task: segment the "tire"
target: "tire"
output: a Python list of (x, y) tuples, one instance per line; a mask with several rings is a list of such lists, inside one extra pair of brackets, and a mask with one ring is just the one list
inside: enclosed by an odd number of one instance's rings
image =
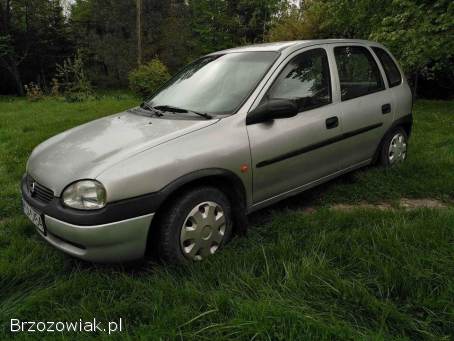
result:
[(379, 158), (379, 162), (383, 167), (389, 167), (406, 160), (408, 151), (408, 135), (402, 127), (397, 127), (388, 134), (385, 138), (381, 146)]
[[(159, 223), (158, 244), (158, 256), (164, 263), (179, 264), (202, 260), (216, 252), (224, 246), (231, 238), (233, 227), (232, 212), (231, 205), (226, 195), (221, 191), (214, 187), (198, 187), (184, 192), (171, 202), (169, 207), (161, 214)], [(224, 223), (222, 223), (222, 217), (224, 217)]]

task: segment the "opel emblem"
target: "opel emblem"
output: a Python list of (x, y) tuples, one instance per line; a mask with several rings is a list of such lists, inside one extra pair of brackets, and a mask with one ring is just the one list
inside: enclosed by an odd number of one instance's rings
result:
[(35, 185), (36, 187), (36, 182), (32, 182), (30, 190), (32, 196), (34, 196), (36, 192), (36, 190)]

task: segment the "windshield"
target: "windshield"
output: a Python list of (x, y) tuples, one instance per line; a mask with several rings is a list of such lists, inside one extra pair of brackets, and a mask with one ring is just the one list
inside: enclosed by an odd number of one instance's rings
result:
[(244, 52), (242, 53), (233, 53), (204, 57), (191, 64), (171, 79), (164, 88), (160, 89), (148, 103), (152, 106), (171, 106), (201, 113), (214, 114), (233, 114), (248, 96), (274, 62), (279, 54), (275, 52)]

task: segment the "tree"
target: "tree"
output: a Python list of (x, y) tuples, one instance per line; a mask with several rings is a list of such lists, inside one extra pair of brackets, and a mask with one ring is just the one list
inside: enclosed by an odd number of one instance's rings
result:
[[(19, 69), (20, 64), (23, 62), (27, 55), (29, 49), (25, 49), (21, 54), (17, 51), (15, 38), (17, 33), (12, 26), (12, 19), (11, 0), (6, 0), (1, 2), (0, 13), (0, 64), (11, 76), (15, 84), (17, 93), (22, 96), (24, 93), (23, 85)], [(26, 26), (28, 26), (28, 20), (26, 20)]]
[(386, 14), (390, 12), (390, 5), (393, 0), (383, 0), (379, 1), (373, 0), (306, 0), (301, 2), (300, 6), (290, 6), (287, 10), (282, 12), (279, 17), (275, 20), (269, 36), (270, 39), (275, 40), (273, 36), (280, 37), (300, 35), (304, 35), (298, 39), (354, 38), (359, 39), (368, 39), (369, 35), (379, 26), (382, 19)]
[[(169, 55), (166, 48), (174, 43), (171, 41), (163, 42), (163, 29), (169, 29), (175, 37), (184, 36), (183, 32), (175, 31), (175, 27), (170, 27), (165, 24), (170, 19), (172, 3), (184, 3), (184, 0), (178, 1), (147, 0), (138, 4), (138, 0), (76, 0), (71, 9), (70, 21), (75, 42), (78, 47), (82, 48), (87, 59), (86, 64), (89, 68), (89, 75), (94, 84), (103, 87), (121, 87), (127, 85), (129, 72), (139, 64), (150, 60), (165, 52)], [(137, 6), (141, 7), (138, 12)], [(143, 19), (138, 20), (138, 16)]]
[(274, 14), (285, 0), (172, 0), (168, 1), (156, 0), (77, 0), (72, 7), (70, 21), (76, 45), (85, 50), (84, 54), (88, 59), (86, 65), (90, 66), (90, 74), (94, 84), (101, 86), (126, 86), (128, 72), (141, 63), (159, 57), (172, 73), (192, 59), (210, 52), (243, 44), (262, 42)]
[(371, 34), (371, 38), (382, 42), (396, 54), (407, 73), (412, 74), (414, 79), (414, 95), (417, 95), (418, 80), (421, 76), (425, 78), (431, 78), (437, 73), (442, 73), (444, 77), (449, 77), (454, 81), (454, 2), (447, 0), (425, 1), (393, 0), (391, 13), (382, 19), (382, 24), (376, 31)]
[(195, 55), (198, 55), (212, 52), (217, 49), (225, 49), (234, 46), (238, 39), (233, 30), (235, 18), (229, 13), (228, 2), (221, 0), (188, 0), (191, 24), (190, 25), (194, 42)]
[(236, 34), (241, 37), (242, 42), (250, 44), (263, 42), (265, 39), (274, 15), (284, 9), (288, 6), (287, 1), (277, 0), (233, 0), (227, 1), (232, 17), (234, 16), (237, 27)]
[(34, 1), (22, 0), (1, 0), (0, 5), (0, 67), (5, 70), (14, 84), (17, 94), (23, 95), (23, 83), (33, 81), (42, 87), (46, 86), (48, 75), (55, 72), (55, 65), (72, 53), (72, 46), (69, 40), (67, 25), (63, 15), (63, 11), (58, 0), (38, 0)]
[(139, 67), (142, 63), (142, 0), (136, 0), (136, 21), (137, 29), (136, 27), (137, 43), (137, 63)]
[(370, 39), (380, 42), (389, 48), (397, 58), (407, 74), (412, 75), (415, 93), (419, 79), (427, 80), (436, 78), (440, 80), (433, 85), (438, 86), (445, 84), (445, 92), (453, 94), (452, 85), (454, 81), (454, 3), (449, 0), (385, 0), (381, 1), (369, 0), (305, 0), (300, 8), (294, 8), (281, 14), (275, 21), (268, 38), (272, 40), (342, 38)]
[(173, 73), (195, 58), (198, 57), (196, 50), (197, 43), (193, 37), (190, 24), (191, 22), (189, 9), (184, 0), (172, 0), (168, 9), (166, 9), (166, 13), (161, 25), (161, 32), (159, 36), (156, 54), (164, 61), (166, 65)]
[(320, 35), (318, 30), (321, 25), (319, 16), (315, 12), (310, 15), (306, 12), (306, 5), (304, 4), (299, 6), (289, 5), (282, 10), (277, 17), (275, 17), (271, 27), (267, 35), (267, 41), (282, 41), (293, 40), (312, 39), (317, 37)]
[(136, 11), (135, 2), (123, 0), (76, 0), (71, 9), (70, 22), (74, 43), (82, 50), (91, 80), (96, 85), (105, 87), (112, 86), (126, 86), (129, 71), (137, 66), (138, 56), (136, 29)]
[(198, 49), (198, 54), (202, 54), (222, 49), (230, 48), (239, 45), (258, 43), (263, 42), (273, 17), (284, 5), (287, 1), (279, 0), (189, 0), (188, 3), (190, 13), (191, 29), (195, 45)]

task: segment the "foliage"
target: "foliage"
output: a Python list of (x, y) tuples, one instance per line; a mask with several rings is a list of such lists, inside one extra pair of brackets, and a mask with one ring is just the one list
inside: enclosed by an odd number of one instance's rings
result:
[[(136, 22), (136, 15), (134, 1), (119, 0), (76, 0), (72, 7), (70, 19), (71, 32), (77, 46), (85, 51), (85, 56), (88, 66), (87, 71), (95, 86), (112, 87), (127, 87), (127, 75), (137, 64)], [(154, 21), (154, 16), (148, 16), (144, 13), (145, 22), (150, 22), (159, 27), (161, 21)], [(155, 41), (153, 36), (153, 46)]]
[(317, 36), (318, 27), (320, 26), (318, 21), (315, 16), (302, 15), (306, 12), (295, 6), (291, 6), (284, 11), (280, 16), (276, 18), (272, 26), (267, 35), (267, 41), (283, 41), (298, 40), (311, 39)]
[(361, 39), (367, 39), (373, 30), (380, 24), (381, 20), (389, 11), (389, 6), (393, 0), (385, 0), (381, 1), (369, 0), (308, 0), (303, 2), (301, 7), (292, 7), (276, 20), (271, 30), (269, 39), (276, 40), (273, 36), (274, 32), (279, 32), (279, 39), (294, 38), (294, 32), (301, 32), (304, 39), (350, 38)]
[(72, 43), (69, 35), (68, 24), (64, 17), (61, 5), (59, 0), (0, 0), (0, 75), (2, 79), (0, 86), (0, 93), (8, 93), (15, 92), (19, 94), (23, 93), (23, 84), (27, 84), (32, 81), (45, 90), (48, 84), (48, 77), (54, 73), (56, 65), (72, 54)]
[(155, 58), (150, 61), (149, 63), (142, 65), (138, 68), (130, 73), (129, 78), (130, 86), (131, 90), (144, 98), (148, 97), (155, 91), (165, 82), (170, 78), (170, 75), (167, 68), (159, 59)]
[[(142, 29), (143, 51), (143, 61), (157, 57), (164, 62), (172, 73), (176, 71), (188, 62), (203, 54), (240, 45), (261, 42), (272, 18), (278, 11), (284, 0), (177, 0), (169, 1), (152, 0), (143, 2), (142, 16), (144, 20)], [(70, 22), (77, 45), (86, 49), (90, 75), (95, 85), (108, 86), (122, 86), (126, 84), (129, 72), (137, 66), (137, 45), (136, 10), (131, 1), (95, 0), (76, 0), (71, 12)]]
[(382, 1), (368, 0), (309, 0), (304, 2), (302, 8), (294, 8), (276, 19), (268, 37), (270, 41), (293, 39), (353, 38), (360, 39), (371, 39), (382, 43), (390, 49), (400, 62), (408, 76), (420, 75), (426, 80), (436, 78), (440, 81), (435, 85), (446, 87), (445, 93), (450, 92), (453, 97), (454, 71), (454, 2), (447, 0), (439, 0), (435, 1), (427, 0), (386, 0)]
[(230, 29), (233, 25), (235, 18), (229, 15), (225, 15), (228, 13), (228, 2), (221, 0), (191, 0), (189, 3), (189, 7), (191, 22), (191, 29), (196, 39), (196, 48), (198, 54), (205, 54), (211, 52), (216, 48), (219, 50), (229, 48), (235, 45), (236, 38), (234, 32)]
[[(65, 99), (69, 102), (76, 102), (83, 101), (92, 97), (93, 90), (91, 84), (86, 75), (84, 68), (84, 63), (82, 58), (82, 54), (79, 50), (73, 60), (69, 58), (64, 61), (62, 65), (57, 65), (57, 70), (56, 81), (60, 80), (58, 83), (58, 90), (63, 92)], [(56, 84), (54, 83), (54, 88)]]
[(318, 28), (318, 38), (339, 38), (368, 39), (370, 34), (381, 25), (381, 19), (389, 13), (392, 0), (383, 0), (379, 1), (373, 0), (319, 0), (308, 2), (306, 9), (306, 15), (310, 18), (314, 17), (318, 18), (319, 27)]
[[(145, 54), (145, 60), (149, 60), (158, 56), (166, 65), (171, 73), (175, 72), (192, 60), (199, 57), (196, 51), (197, 42), (194, 41), (189, 14), (189, 10), (187, 4), (178, 2), (172, 2), (169, 8), (165, 9), (165, 13), (160, 26), (160, 32), (154, 40), (156, 44), (150, 42), (150, 38), (147, 34), (145, 37), (146, 38), (144, 50)], [(146, 19), (145, 24), (146, 34), (157, 28), (151, 26)], [(147, 3), (145, 3), (146, 17), (148, 18), (150, 14), (153, 14), (148, 7)]]
[(0, 35), (0, 57), (4, 57), (12, 54), (13, 53), (13, 49), (11, 41), (11, 36), (9, 35)]
[[(50, 98), (31, 103), (24, 99), (0, 98), (2, 121), (0, 128), (0, 275), (0, 339), (10, 340), (9, 322), (12, 317), (25, 321), (75, 321), (81, 320), (115, 321), (122, 317), (126, 328), (121, 334), (105, 335), (101, 333), (84, 335), (52, 333), (45, 336), (46, 340), (78, 337), (156, 340), (345, 340), (368, 339), (375, 340), (416, 339), (449, 340), (453, 332), (454, 310), (453, 292), (454, 288), (454, 208), (434, 210), (425, 209), (384, 211), (373, 209), (358, 209), (342, 212), (327, 209), (334, 202), (349, 202), (394, 200), (403, 196), (424, 198), (433, 197), (452, 202), (454, 190), (454, 141), (452, 137), (454, 102), (417, 101), (415, 105), (415, 126), (410, 142), (410, 153), (407, 162), (394, 169), (371, 168), (354, 173), (250, 215), (251, 226), (247, 238), (237, 238), (213, 259), (185, 267), (171, 267), (147, 261), (134, 264), (102, 266), (77, 261), (45, 243), (22, 213), (18, 185), (25, 170), (26, 159), (37, 144), (62, 131), (94, 119), (136, 106), (137, 99), (123, 94), (121, 99), (107, 94), (98, 101), (67, 103)], [(309, 204), (317, 210), (310, 214), (303, 210)]]
[(188, 0), (191, 22), (191, 30), (195, 33), (193, 38), (196, 43), (196, 47), (198, 54), (203, 54), (240, 45), (258, 43), (263, 42), (265, 36), (274, 15), (280, 12), (286, 5), (286, 1), (278, 0), (238, 0), (234, 1), (216, 0)]
[(390, 14), (384, 17), (381, 26), (371, 34), (371, 38), (382, 42), (392, 50), (398, 57), (405, 70), (409, 73), (421, 74), (425, 78), (432, 78), (437, 73), (443, 73), (452, 80), (451, 87), (454, 82), (454, 2), (449, 0), (423, 1), (416, 2), (408, 0), (393, 0), (391, 6), (392, 10)]
[(40, 100), (44, 98), (44, 95), (42, 90), (39, 85), (32, 82), (28, 83), (30, 84), (24, 86), (26, 94), (27, 99), (32, 102)]
[(52, 78), (51, 87), (50, 95), (53, 97), (59, 97), (61, 94), (60, 84), (57, 78)]
[[(283, 40), (328, 38), (354, 38), (378, 40), (388, 46), (414, 80), (420, 79), (421, 94), (446, 97), (454, 96), (454, 37), (454, 3), (449, 0), (299, 0), (300, 6), (290, 5), (297, 1), (283, 0), (143, 0), (141, 36), (143, 61), (158, 58), (174, 73), (184, 65), (203, 54), (240, 45)], [(0, 93), (23, 93), (23, 85), (32, 81), (48, 92), (58, 64), (75, 54), (78, 49), (85, 51), (84, 58), (86, 75), (97, 88), (123, 88), (127, 86), (129, 73), (137, 67), (138, 39), (136, 1), (126, 0), (0, 0), (0, 75), (3, 81), (0, 85)]]

